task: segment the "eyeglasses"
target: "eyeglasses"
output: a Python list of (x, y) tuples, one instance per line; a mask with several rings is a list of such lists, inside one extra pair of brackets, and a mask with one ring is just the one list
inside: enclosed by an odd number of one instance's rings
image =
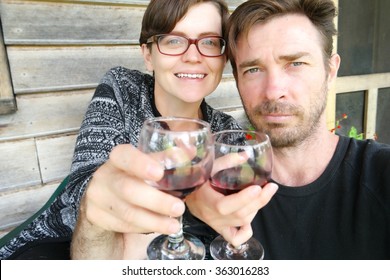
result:
[(226, 41), (222, 37), (218, 36), (210, 36), (204, 37), (197, 39), (192, 39), (177, 35), (167, 34), (159, 34), (161, 35), (156, 35), (149, 38), (146, 43), (157, 43), (157, 46), (160, 53), (165, 55), (176, 56), (184, 54), (188, 49), (191, 44), (195, 44), (196, 47), (200, 54), (206, 57), (217, 57), (223, 55), (225, 51), (226, 45)]

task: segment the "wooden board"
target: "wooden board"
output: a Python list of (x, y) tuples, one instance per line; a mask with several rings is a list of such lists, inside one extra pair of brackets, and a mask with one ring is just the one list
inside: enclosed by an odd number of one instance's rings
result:
[(1, 25), (0, 28), (0, 115), (5, 114), (13, 113), (16, 109), (16, 104), (12, 88), (11, 79), (8, 66), (8, 60), (5, 48), (3, 39)]
[(53, 137), (40, 138), (36, 140), (37, 153), (39, 160), (39, 165), (41, 173), (43, 184), (48, 183), (66, 177), (69, 173), (77, 135), (73, 134), (74, 135), (68, 135)]
[(235, 108), (242, 108), (241, 100), (238, 92), (234, 78), (231, 76), (226, 76), (218, 86), (216, 90), (206, 98), (208, 103), (215, 108), (223, 110), (231, 110)]
[(337, 77), (336, 82), (335, 89), (336, 93), (341, 93), (352, 92), (371, 89), (380, 88), (385, 88), (390, 87), (390, 73), (380, 73), (376, 74), (359, 75), (353, 76)]
[(4, 234), (27, 219), (31, 216), (42, 207), (53, 193), (60, 183), (62, 181), (58, 181), (44, 186), (39, 185), (34, 187), (27, 188), (18, 192), (0, 193), (0, 232), (2, 229)]
[(19, 110), (15, 113), (10, 115), (0, 116), (0, 142), (5, 141), (60, 134), (78, 131), (88, 104), (93, 94), (93, 90), (86, 91), (64, 92), (60, 94), (45, 94), (29, 95), (18, 97), (17, 100)]
[[(104, 44), (138, 44), (141, 23), (145, 8), (141, 7), (126, 5), (114, 5), (108, 1), (103, 5), (93, 5), (85, 3), (78, 4), (73, 1), (69, 3), (57, 1), (24, 1), (6, 0), (1, 4), (2, 11), (1, 15), (4, 28), (4, 40), (7, 45), (64, 45), (83, 44), (81, 45)], [(126, 2), (131, 4), (131, 0)]]
[[(0, 143), (0, 153), (1, 157), (0, 164), (0, 193), (8, 190), (21, 188), (27, 186), (36, 185), (41, 183), (40, 173), (35, 143), (34, 139), (28, 139), (28, 140)], [(0, 197), (0, 203), (2, 203), (2, 199)]]
[(146, 70), (138, 47), (119, 46), (111, 47), (102, 46), (92, 47), (8, 47), (8, 53), (13, 81), (14, 90), (16, 94), (22, 93), (43, 92), (69, 90), (91, 88), (96, 86), (106, 71), (115, 66), (120, 65), (134, 69)]

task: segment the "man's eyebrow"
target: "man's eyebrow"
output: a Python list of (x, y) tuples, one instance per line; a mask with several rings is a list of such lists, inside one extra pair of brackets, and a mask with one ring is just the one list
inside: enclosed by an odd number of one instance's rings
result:
[[(297, 53), (282, 55), (278, 57), (278, 60), (283, 61), (293, 61), (300, 58), (305, 57), (312, 57), (312, 55), (308, 52), (297, 52)], [(263, 64), (261, 60), (257, 58), (258, 59), (255, 59), (244, 61), (238, 65), (238, 68), (244, 68), (251, 67), (257, 65), (261, 65)]]
[(283, 55), (279, 56), (278, 59), (284, 61), (293, 61), (299, 58), (306, 57), (311, 57), (311, 54), (307, 52), (298, 52), (293, 54)]
[(252, 66), (261, 64), (261, 61), (258, 59), (255, 59), (251, 60), (245, 61), (239, 64), (238, 67), (241, 68), (251, 67)]

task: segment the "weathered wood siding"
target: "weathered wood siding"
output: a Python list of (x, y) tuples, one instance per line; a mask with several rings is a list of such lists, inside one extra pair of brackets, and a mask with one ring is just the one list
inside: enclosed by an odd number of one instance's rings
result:
[[(138, 39), (143, 13), (150, 0), (126, 1), (111, 0), (37, 1), (11, 0), (0, 0), (0, 15), (3, 34), (0, 39), (0, 108), (7, 108), (0, 117), (0, 236), (19, 224), (41, 207), (62, 179), (68, 174), (76, 136), (87, 106), (96, 86), (106, 71), (112, 67), (120, 65), (130, 68), (146, 71), (138, 44)], [(214, 94), (207, 99), (210, 104), (240, 117), (244, 117), (229, 66), (227, 66), (222, 83)], [(244, 1), (227, 1), (231, 10)]]

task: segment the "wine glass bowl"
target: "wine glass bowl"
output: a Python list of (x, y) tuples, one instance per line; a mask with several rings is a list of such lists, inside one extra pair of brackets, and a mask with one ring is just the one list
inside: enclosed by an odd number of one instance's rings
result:
[[(148, 154), (161, 164), (164, 168), (164, 176), (159, 182), (148, 181), (146, 182), (164, 192), (182, 199), (202, 185), (209, 179), (213, 163), (214, 155), (213, 141), (209, 124), (201, 120), (185, 118), (171, 117), (159, 117), (145, 121), (141, 131), (138, 147), (143, 152)], [(205, 256), (205, 248), (201, 241), (194, 236), (183, 232), (182, 228), (178, 233), (170, 235), (161, 235), (154, 239), (147, 248), (148, 259), (203, 259)], [(182, 216), (177, 219), (182, 225)]]
[[(236, 193), (245, 188), (254, 185), (264, 186), (270, 180), (271, 176), (273, 160), (272, 147), (269, 138), (266, 134), (250, 130), (226, 130), (214, 134), (214, 146), (215, 154), (214, 169), (211, 176), (210, 182), (213, 189), (225, 195), (230, 195)], [(235, 247), (224, 240), (222, 236), (218, 236), (210, 245), (210, 254), (215, 259), (262, 259), (264, 256), (264, 250), (260, 243), (253, 237), (243, 244), (235, 248)]]

